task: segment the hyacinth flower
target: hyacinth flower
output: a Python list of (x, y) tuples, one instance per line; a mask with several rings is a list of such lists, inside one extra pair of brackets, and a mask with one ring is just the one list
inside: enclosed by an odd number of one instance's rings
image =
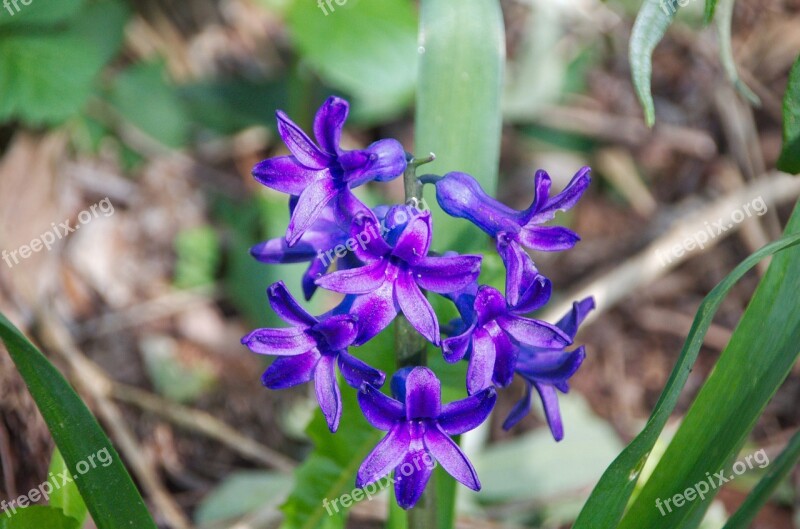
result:
[(402, 174), (406, 166), (406, 154), (400, 143), (391, 139), (380, 140), (361, 150), (344, 151), (340, 146), (342, 130), (349, 112), (349, 104), (341, 98), (330, 97), (317, 112), (314, 122), (315, 143), (282, 111), (277, 111), (278, 132), (292, 155), (270, 158), (257, 164), (253, 170), (253, 175), (258, 182), (272, 189), (298, 197), (297, 204), (292, 213), (286, 234), (288, 245), (294, 246), (320, 215), (326, 205), (330, 204), (334, 209), (336, 219), (342, 222), (348, 229), (351, 218), (366, 208), (349, 190), (370, 181), (389, 181)]
[(590, 183), (590, 168), (584, 167), (574, 177), (562, 192), (554, 196), (550, 196), (551, 179), (545, 171), (537, 171), (534, 178), (535, 197), (530, 207), (523, 211), (517, 211), (503, 204), (487, 194), (473, 177), (465, 173), (451, 172), (440, 178), (429, 178), (425, 181), (435, 184), (437, 201), (443, 210), (451, 216), (467, 219), (496, 240), (498, 251), (507, 269), (506, 291), (511, 305), (518, 304), (525, 269), (531, 259), (522, 247), (549, 252), (571, 249), (580, 239), (578, 235), (569, 229), (558, 226), (543, 226), (542, 224), (553, 219), (557, 211), (568, 210), (576, 204)]
[(468, 356), (467, 390), (472, 394), (492, 385), (503, 387), (508, 386), (512, 381), (517, 359), (518, 351), (521, 345), (550, 349), (562, 349), (572, 343), (572, 339), (560, 328), (545, 322), (520, 316), (513, 312), (506, 299), (498, 290), (483, 284), (478, 289), (473, 301), (472, 314), (464, 319), (470, 323), (461, 334), (447, 338), (441, 343), (445, 359), (450, 362), (457, 362)]
[(281, 281), (269, 286), (268, 297), (271, 307), (284, 321), (293, 326), (288, 328), (266, 328), (256, 329), (241, 340), (254, 353), (278, 356), (262, 377), (263, 384), (270, 389), (284, 389), (314, 380), (317, 399), (331, 431), (337, 431), (342, 412), (342, 402), (335, 371), (336, 364), (347, 383), (357, 389), (365, 383), (380, 387), (385, 379), (385, 375), (348, 353), (348, 347), (353, 344), (358, 332), (358, 319), (353, 315), (330, 314), (316, 318), (300, 307)]
[[(582, 345), (569, 353), (563, 348), (542, 348), (527, 346), (521, 346), (516, 366), (516, 372), (525, 382), (526, 388), (524, 396), (516, 404), (503, 424), (504, 429), (509, 430), (530, 412), (533, 388), (537, 390), (542, 402), (545, 416), (555, 441), (562, 441), (564, 434), (564, 430), (559, 408), (557, 390), (566, 394), (569, 390), (568, 380), (578, 371), (586, 356), (585, 349)], [(595, 308), (594, 298), (588, 297), (581, 301), (573, 303), (573, 308), (555, 325), (571, 338), (575, 338), (579, 327), (590, 311)]]
[(404, 509), (412, 508), (420, 498), (431, 476), (435, 461), (457, 480), (472, 490), (479, 490), (481, 486), (475, 469), (460, 448), (450, 437), (470, 431), (483, 423), (493, 409), (496, 399), (496, 390), (491, 387), (464, 399), (442, 406), (440, 381), (432, 371), (424, 366), (399, 371), (393, 378), (392, 382), (395, 398), (388, 397), (373, 386), (365, 383), (358, 395), (359, 404), (368, 422), (373, 426), (388, 433), (365, 459), (358, 470), (356, 487), (364, 487), (395, 471), (395, 491), (398, 505)]
[[(386, 237), (372, 237), (362, 246), (356, 246), (355, 255), (366, 264), (360, 267), (331, 273), (318, 279), (317, 285), (336, 292), (359, 295), (350, 307), (350, 311), (366, 321), (372, 326), (369, 334), (374, 336), (389, 324), (401, 311), (415, 329), (430, 342), (438, 345), (440, 341), (438, 319), (421, 288), (442, 294), (460, 290), (476, 280), (480, 272), (481, 257), (472, 255), (428, 256), (432, 236), (430, 212), (424, 211), (410, 218), (402, 207), (395, 207), (387, 213), (386, 226), (389, 230)], [(353, 226), (353, 235), (379, 232), (376, 219), (370, 215), (362, 215)]]

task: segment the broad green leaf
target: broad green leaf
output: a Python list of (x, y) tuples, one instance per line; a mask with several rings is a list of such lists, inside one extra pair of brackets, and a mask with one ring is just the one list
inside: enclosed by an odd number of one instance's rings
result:
[(731, 29), (733, 10), (735, 0), (721, 0), (716, 21), (718, 36), (720, 58), (724, 69), (729, 80), (740, 94), (754, 105), (760, 105), (760, 99), (739, 77), (733, 54), (732, 44)]
[[(57, 488), (50, 493), (50, 506), (61, 509), (66, 515), (71, 517), (78, 521), (80, 527), (86, 519), (88, 512), (87, 508), (74, 481), (73, 481)], [(49, 470), (49, 474), (56, 476), (61, 476), (64, 471), (68, 471), (66, 463), (56, 447), (53, 453)]]
[(43, 26), (57, 24), (73, 17), (77, 14), (83, 5), (85, 0), (66, 0), (50, 1), (28, 0), (9, 0), (9, 2), (0, 6), (0, 32), (9, 30), (14, 31), (24, 31), (33, 29), (29, 26)]
[(353, 111), (357, 114), (370, 114), (374, 117), (385, 117), (401, 111), (412, 102), (417, 72), (417, 21), (412, 3), (407, 0), (349, 0), (345, 3), (333, 1), (295, 1), (288, 13), (287, 21), (296, 46), (307, 64), (313, 68), (326, 83), (355, 97)]
[(797, 432), (792, 438), (778, 458), (772, 462), (767, 473), (759, 482), (736, 512), (727, 522), (723, 529), (748, 529), (757, 514), (767, 501), (778, 486), (795, 467), (800, 459), (800, 432)]
[(790, 73), (789, 79), (783, 102), (783, 149), (776, 166), (781, 170), (793, 174), (800, 174), (800, 55), (796, 61)]
[(135, 527), (139, 529), (156, 529), (155, 525), (139, 493), (110, 441), (84, 403), (60, 373), (32, 343), (0, 313), (0, 336), (17, 368), (29, 389), (67, 465), (69, 471), (65, 476), (72, 472), (74, 480), (98, 529), (117, 529), (125, 527)]
[(175, 285), (179, 288), (189, 288), (212, 285), (214, 281), (221, 259), (221, 251), (219, 238), (217, 233), (211, 226), (203, 226), (182, 231), (176, 237), (174, 247), (176, 255), (175, 272)]
[[(688, 412), (676, 434), (656, 468), (620, 525), (620, 529), (632, 529), (644, 526), (653, 529), (695, 527), (718, 490), (714, 489), (703, 499), (699, 498), (664, 516), (654, 507), (656, 499), (669, 497), (683, 491), (705, 479), (707, 472), (714, 474), (724, 469), (727, 477), (731, 465), (765, 407), (785, 379), (800, 354), (800, 305), (796, 294), (800, 288), (800, 249), (794, 248), (775, 256), (727, 346)], [(765, 248), (779, 246), (800, 237), (800, 208), (798, 206), (786, 229), (787, 236)]]
[[(572, 529), (611, 529), (616, 528), (649, 455), (672, 412), (696, 360), (705, 335), (722, 301), (733, 286), (761, 260), (800, 243), (800, 234), (792, 233), (794, 225), (800, 221), (800, 214), (796, 214), (787, 236), (764, 247), (747, 258), (708, 294), (701, 304), (677, 362), (663, 391), (644, 429), (611, 464), (593, 491)], [(770, 270), (777, 270), (766, 275), (770, 278), (770, 288), (774, 287), (775, 277), (781, 278), (785, 271), (777, 269), (788, 265), (794, 257), (794, 267), (800, 267), (800, 262), (797, 258), (797, 249), (780, 255), (773, 260)], [(769, 304), (777, 301), (774, 290), (768, 290), (762, 286), (750, 306)], [(707, 424), (719, 424), (716, 418), (708, 419), (704, 427), (709, 434), (720, 430), (709, 428)], [(753, 359), (746, 358), (740, 364), (748, 374)], [(789, 284), (780, 294), (782, 298), (795, 292)], [(754, 339), (764, 337), (762, 330), (751, 330)], [(653, 498), (647, 506), (657, 512)], [(791, 281), (800, 281), (800, 276), (796, 272)], [(700, 464), (697, 468), (708, 469), (708, 464)], [(643, 523), (637, 527), (655, 527)], [(795, 317), (800, 318), (800, 311), (795, 311)]]
[[(66, 515), (60, 509), (37, 505), (16, 510), (16, 514), (9, 511), (0, 516), (0, 529), (79, 529), (79, 522), (73, 518)], [(9, 512), (11, 516), (6, 516)]]
[(95, 79), (106, 62), (116, 53), (122, 42), (124, 24), (128, 13), (123, 4), (115, 1), (105, 1), (88, 5), (66, 26), (50, 30), (0, 33), (0, 122), (18, 118), (30, 125), (57, 124), (78, 113), (90, 95)]
[(651, 127), (655, 122), (655, 108), (651, 89), (652, 67), (652, 55), (655, 48), (662, 39), (672, 21), (679, 6), (676, 0), (644, 0), (633, 26), (629, 46), (629, 57), (634, 87), (638, 98), (643, 108), (646, 124)]
[[(165, 69), (161, 62), (135, 64), (115, 77), (109, 95), (110, 101), (126, 121), (168, 147), (181, 148), (187, 143), (189, 134), (187, 114), (184, 110), (176, 89), (169, 83)], [(142, 97), (146, 93), (146, 100)]]
[[(501, 98), (503, 83), (505, 52), (504, 26), (498, 0), (422, 0), (419, 41), (420, 66), (415, 123), (415, 155), (422, 157), (433, 151), (437, 157), (436, 162), (419, 167), (419, 174), (461, 171), (474, 175), (489, 194), (493, 194), (497, 185), (501, 127)], [(462, 251), (482, 247), (487, 239), (469, 223), (445, 215), (437, 206), (433, 191), (428, 189), (426, 199), (433, 211), (434, 227), (434, 249)]]
[(292, 485), (292, 476), (275, 472), (253, 471), (246, 472), (237, 472), (227, 477), (223, 483), (204, 498), (195, 515), (196, 522), (201, 525), (232, 519), (242, 516), (254, 511), (272, 507), (276, 508), (285, 500)]

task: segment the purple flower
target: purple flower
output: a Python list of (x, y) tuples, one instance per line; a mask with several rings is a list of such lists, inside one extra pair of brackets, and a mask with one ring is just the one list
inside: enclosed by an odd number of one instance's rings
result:
[(316, 318), (308, 313), (295, 301), (281, 281), (269, 286), (268, 296), (271, 307), (285, 322), (293, 326), (288, 328), (266, 328), (256, 329), (241, 340), (254, 353), (279, 356), (262, 376), (263, 385), (271, 389), (283, 389), (314, 380), (317, 399), (331, 431), (337, 430), (342, 411), (342, 402), (335, 371), (337, 365), (346, 382), (357, 389), (365, 383), (381, 387), (386, 375), (347, 353), (348, 347), (353, 344), (358, 333), (357, 318), (347, 314), (329, 314)]
[(302, 286), (304, 294), (306, 300), (310, 300), (317, 288), (315, 280), (326, 272), (330, 266), (331, 260), (323, 252), (328, 251), (345, 242), (348, 237), (348, 232), (342, 229), (335, 219), (333, 207), (325, 206), (312, 226), (304, 232), (296, 244), (290, 246), (284, 237), (273, 238), (253, 246), (250, 250), (251, 255), (261, 262), (271, 264), (280, 264), (310, 262), (309, 266), (302, 278)]
[(440, 382), (429, 368), (422, 367), (398, 372), (393, 379), (392, 387), (400, 390), (395, 393), (396, 400), (385, 395), (369, 384), (364, 385), (358, 396), (359, 403), (366, 418), (373, 426), (389, 432), (363, 462), (357, 474), (356, 487), (364, 487), (395, 471), (395, 491), (398, 504), (405, 509), (413, 507), (420, 498), (431, 475), (436, 461), (459, 482), (474, 490), (479, 490), (481, 486), (475, 469), (458, 446), (450, 437), (474, 429), (487, 418), (496, 401), (496, 391), (492, 387), (465, 399), (442, 406)]
[[(517, 403), (503, 424), (504, 429), (510, 429), (529, 413), (531, 405), (532, 389), (536, 389), (542, 401), (547, 422), (556, 441), (562, 440), (564, 435), (563, 426), (558, 403), (557, 390), (567, 394), (569, 388), (568, 379), (576, 373), (586, 356), (583, 345), (570, 352), (566, 352), (563, 347), (547, 348), (523, 346), (520, 350), (515, 371), (524, 379), (526, 386), (526, 394)], [(594, 299), (590, 297), (578, 302), (574, 302), (572, 310), (555, 325), (573, 340), (580, 324), (595, 306)]]
[[(409, 217), (403, 206), (396, 206), (387, 213), (385, 240), (380, 234), (382, 230), (372, 215), (361, 215), (353, 225), (351, 235), (358, 240), (359, 233), (365, 240), (355, 250), (356, 256), (366, 265), (356, 268), (332, 273), (318, 279), (317, 284), (325, 289), (359, 296), (351, 299), (347, 311), (358, 316), (364, 324), (358, 339), (360, 343), (384, 329), (401, 311), (418, 332), (431, 342), (438, 345), (440, 341), (438, 320), (434, 311), (422, 292), (423, 288), (442, 294), (460, 290), (476, 280), (480, 272), (481, 256), (453, 255), (445, 257), (428, 257), (431, 240), (431, 219), (428, 210)], [(368, 239), (363, 234), (373, 234)]]
[(471, 395), (493, 384), (502, 387), (509, 385), (513, 377), (519, 346), (523, 345), (551, 349), (560, 349), (572, 343), (571, 338), (559, 328), (548, 323), (514, 314), (501, 293), (492, 287), (484, 285), (479, 287), (473, 301), (472, 313), (462, 316), (467, 326), (461, 334), (445, 339), (442, 344), (445, 359), (450, 362), (456, 362), (469, 356), (469, 366), (467, 376), (467, 389)]
[(535, 250), (558, 251), (572, 248), (579, 239), (578, 235), (565, 227), (541, 225), (554, 218), (556, 211), (572, 209), (590, 183), (589, 168), (584, 166), (561, 193), (550, 198), (551, 179), (543, 170), (535, 173), (535, 197), (530, 207), (522, 212), (508, 207), (487, 194), (473, 177), (465, 173), (451, 172), (435, 182), (438, 202), (444, 211), (452, 216), (467, 219), (497, 240), (497, 249), (507, 269), (506, 291), (511, 305), (517, 305), (523, 289), (522, 283), (526, 267), (532, 266), (530, 258), (521, 246)]
[(317, 112), (314, 122), (314, 133), (316, 144), (282, 111), (277, 111), (278, 131), (292, 155), (267, 159), (257, 164), (253, 170), (253, 175), (260, 183), (275, 190), (300, 197), (292, 214), (286, 235), (290, 247), (296, 244), (304, 233), (319, 216), (326, 205), (332, 204), (337, 220), (345, 221), (346, 225), (360, 211), (366, 208), (349, 190), (372, 180), (388, 181), (402, 174), (406, 166), (406, 154), (399, 142), (389, 139), (376, 142), (362, 150), (345, 151), (340, 148), (341, 133), (349, 111), (349, 105), (345, 100), (330, 96)]

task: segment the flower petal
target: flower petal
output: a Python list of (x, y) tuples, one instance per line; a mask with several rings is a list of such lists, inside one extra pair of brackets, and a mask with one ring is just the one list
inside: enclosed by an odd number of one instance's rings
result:
[(394, 300), (393, 292), (394, 288), (392, 282), (385, 282), (382, 286), (370, 294), (355, 296), (348, 296), (342, 305), (350, 313), (358, 317), (359, 334), (353, 345), (362, 345), (384, 330), (397, 316), (399, 309)]
[(586, 357), (585, 348), (582, 346), (571, 352), (534, 352), (528, 357), (525, 350), (521, 350), (521, 358), (525, 358), (517, 366), (517, 372), (525, 378), (531, 381), (556, 385), (563, 384), (577, 372)]
[(413, 272), (415, 280), (420, 287), (442, 294), (458, 291), (477, 281), (481, 268), (481, 256), (473, 255), (464, 255), (462, 256), (430, 257), (422, 257), (413, 264)]
[(346, 314), (340, 314), (336, 315), (329, 315), (317, 323), (311, 330), (322, 335), (328, 348), (332, 351), (344, 350), (352, 344), (357, 334), (357, 317)]
[(595, 300), (590, 296), (578, 302), (574, 302), (572, 310), (563, 317), (556, 325), (559, 328), (572, 338), (574, 338), (577, 333), (579, 327), (590, 311), (595, 308)]
[(303, 328), (291, 327), (293, 328), (265, 328), (257, 329), (246, 336), (242, 338), (241, 342), (253, 352), (259, 354), (282, 356), (290, 356), (302, 354), (316, 347), (316, 342), (309, 336), (305, 332)]
[(458, 481), (473, 490), (480, 490), (481, 485), (476, 472), (473, 466), (455, 442), (448, 437), (438, 426), (426, 429), (424, 436), (424, 442), (426, 447), (442, 467), (452, 476)]
[(299, 305), (286, 287), (283, 281), (279, 281), (269, 286), (267, 292), (268, 300), (271, 307), (283, 321), (301, 328), (307, 328), (317, 324), (318, 320)]
[(377, 290), (386, 280), (386, 269), (388, 264), (388, 260), (378, 260), (357, 268), (337, 271), (318, 278), (316, 282), (318, 286), (336, 292), (354, 294), (366, 294)]
[(297, 243), (305, 232), (321, 214), (324, 208), (337, 193), (337, 188), (330, 179), (324, 178), (315, 182), (302, 191), (296, 206), (292, 214), (286, 234), (286, 238), (289, 245), (293, 245)]
[(453, 172), (447, 174), (435, 183), (437, 201), (443, 210), (449, 215), (460, 218), (465, 218), (493, 237), (500, 232), (516, 233), (519, 229), (519, 212), (499, 202), (485, 192), (475, 178), (465, 173)]
[(538, 320), (512, 315), (507, 315), (497, 319), (497, 321), (501, 328), (509, 334), (512, 338), (521, 343), (532, 346), (551, 349), (562, 349), (572, 343), (572, 339), (557, 327), (548, 323)]
[(252, 175), (258, 182), (267, 187), (286, 194), (299, 195), (307, 187), (317, 180), (323, 177), (328, 171), (317, 168), (310, 168), (301, 164), (295, 156), (281, 156), (267, 159), (260, 162), (253, 168)]
[(352, 387), (359, 388), (365, 383), (369, 384), (376, 387), (381, 387), (385, 381), (386, 375), (381, 371), (367, 364), (354, 356), (343, 351), (338, 355), (339, 368), (346, 382)]
[(558, 226), (535, 226), (521, 229), (518, 236), (521, 243), (528, 248), (535, 250), (546, 251), (559, 251), (571, 249), (580, 241), (580, 237), (574, 232), (566, 228)]
[(408, 375), (406, 379), (405, 386), (406, 395), (405, 402), (405, 408), (407, 420), (423, 419), (427, 418), (434, 419), (438, 417), (441, 407), (441, 386), (440, 382), (432, 370), (425, 367), (415, 367)]
[(545, 170), (537, 170), (534, 176), (534, 188), (535, 192), (534, 199), (531, 206), (523, 212), (521, 223), (524, 225), (528, 223), (533, 216), (543, 210), (549, 199), (550, 190), (552, 182), (550, 177)]
[(414, 507), (422, 495), (429, 481), (436, 464), (424, 448), (419, 450), (409, 451), (395, 470), (395, 496), (398, 504), (401, 508), (406, 510)]
[(401, 270), (396, 279), (394, 286), (395, 299), (401, 311), (408, 321), (422, 336), (435, 345), (439, 345), (441, 339), (437, 317), (432, 307), (420, 290), (419, 286), (414, 282), (410, 271)]
[(306, 301), (310, 300), (317, 289), (316, 280), (324, 275), (327, 271), (330, 265), (327, 261), (316, 258), (311, 261), (311, 262), (302, 278), (302, 288)]
[(343, 127), (349, 112), (349, 103), (340, 97), (330, 96), (319, 109), (316, 114), (314, 122), (314, 134), (317, 142), (323, 150), (332, 155), (338, 154), (341, 135)]
[(335, 370), (335, 357), (331, 355), (323, 355), (318, 361), (314, 376), (315, 380), (315, 389), (318, 402), (331, 432), (337, 431), (342, 412), (342, 405), (341, 396), (336, 377)]
[(405, 421), (405, 413), (402, 403), (384, 394), (380, 390), (369, 384), (364, 384), (358, 394), (358, 401), (364, 416), (370, 424), (376, 428), (387, 431), (391, 429), (400, 422)]
[(410, 219), (404, 230), (399, 235), (394, 249), (393, 254), (409, 263), (413, 263), (428, 253), (431, 241), (431, 220), (430, 213), (426, 211)]
[(590, 171), (592, 170), (588, 167), (583, 167), (576, 174), (562, 192), (551, 198), (549, 198), (545, 205), (534, 214), (524, 219), (527, 226), (540, 224), (554, 218), (556, 212), (560, 210), (563, 211), (570, 209), (577, 203), (591, 182)]
[(447, 404), (442, 409), (438, 419), (439, 426), (448, 435), (459, 435), (476, 428), (486, 420), (494, 407), (497, 397), (497, 392), (492, 386), (464, 399)]
[(488, 387), (492, 387), (492, 379), (496, 355), (494, 343), (490, 336), (482, 329), (478, 329), (473, 336), (473, 349), (469, 364), (467, 375), (467, 389), (470, 394), (474, 394)]
[(514, 406), (503, 424), (503, 430), (509, 430), (530, 413), (532, 392), (532, 386), (530, 382), (525, 381), (526, 388), (525, 393), (521, 399)]
[(351, 187), (356, 187), (373, 180), (383, 182), (389, 181), (403, 174), (407, 164), (405, 151), (398, 141), (391, 139), (386, 139), (375, 142), (363, 150), (340, 152), (339, 160), (345, 172), (344, 179)]
[(278, 131), (282, 139), (290, 151), (303, 166), (314, 169), (320, 169), (328, 167), (333, 163), (334, 157), (330, 154), (324, 152), (312, 142), (310, 138), (282, 111), (277, 111), (276, 116), (278, 121), (277, 125)]
[(513, 379), (517, 356), (517, 348), (500, 328), (497, 324), (493, 322), (486, 329), (494, 344), (495, 352), (495, 361), (492, 378), (492, 382), (500, 387), (505, 387), (509, 385)]
[(506, 268), (506, 293), (507, 301), (510, 306), (518, 304), (520, 291), (523, 283), (526, 261), (533, 261), (530, 257), (519, 245), (515, 240), (509, 238), (505, 233), (498, 234), (496, 248)]
[(315, 369), (320, 356), (317, 351), (313, 350), (306, 353), (294, 356), (280, 357), (275, 359), (271, 366), (265, 371), (262, 377), (262, 384), (268, 388), (274, 390), (284, 389), (308, 382), (314, 378)]
[(472, 344), (473, 334), (475, 330), (475, 326), (473, 325), (465, 330), (465, 332), (459, 335), (450, 337), (442, 341), (442, 345), (443, 355), (446, 361), (452, 363), (458, 362), (464, 358), (470, 350)]
[(561, 417), (556, 389), (552, 386), (547, 384), (541, 384), (534, 382), (534, 386), (539, 394), (544, 408), (545, 416), (553, 436), (556, 441), (560, 441), (564, 438), (563, 422)]
[(357, 258), (364, 262), (369, 262), (385, 256), (391, 252), (391, 248), (386, 243), (382, 236), (382, 226), (376, 217), (371, 213), (357, 216), (353, 221), (350, 230), (350, 237), (358, 243), (355, 247), (354, 252)]
[(362, 488), (368, 484), (374, 482), (387, 475), (402, 462), (409, 448), (411, 440), (406, 422), (401, 422), (392, 428), (389, 432), (378, 444), (362, 463), (357, 474), (356, 487)]
[(250, 254), (256, 259), (261, 262), (271, 264), (283, 264), (305, 262), (310, 261), (315, 259), (317, 255), (317, 250), (311, 245), (301, 239), (295, 246), (291, 247), (288, 245), (284, 237), (280, 237), (267, 240), (255, 245), (250, 248)]

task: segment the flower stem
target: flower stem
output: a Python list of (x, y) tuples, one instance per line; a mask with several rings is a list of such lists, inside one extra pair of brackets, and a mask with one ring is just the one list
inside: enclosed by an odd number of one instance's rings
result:
[[(400, 315), (395, 321), (395, 342), (398, 368), (413, 366), (424, 366), (427, 362), (427, 340), (415, 330), (404, 316)], [(407, 529), (424, 529), (437, 527), (437, 515), (435, 497), (435, 480), (433, 475), (425, 491), (415, 507), (407, 511)], [(419, 166), (434, 160), (435, 156), (431, 153), (428, 157), (418, 160), (409, 155), (407, 167), (404, 173), (404, 184), (406, 204), (417, 203), (422, 200), (422, 185), (416, 177), (416, 171)]]

